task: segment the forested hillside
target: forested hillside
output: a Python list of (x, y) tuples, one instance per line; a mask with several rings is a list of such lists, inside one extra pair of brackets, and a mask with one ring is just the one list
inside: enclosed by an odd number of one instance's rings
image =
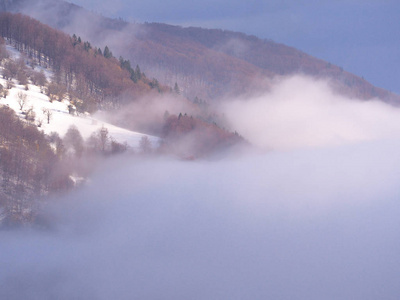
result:
[[(230, 76), (237, 79), (231, 82), (227, 89), (232, 88), (234, 93), (240, 93), (242, 88), (247, 91), (257, 86), (249, 85), (248, 79), (254, 83), (254, 74), (261, 74), (267, 77), (295, 74), (299, 73), (321, 79), (329, 79), (332, 83), (334, 89), (341, 94), (361, 99), (369, 99), (377, 97), (383, 100), (399, 104), (400, 100), (399, 96), (374, 86), (363, 78), (348, 72), (342, 68), (309, 55), (292, 47), (277, 43), (271, 40), (264, 40), (241, 33), (215, 29), (207, 29), (192, 27), (171, 26), (166, 24), (153, 23), (143, 25), (148, 33), (146, 42), (153, 42), (161, 47), (167, 44), (170, 50), (164, 52), (172, 58), (185, 57), (183, 53), (178, 56), (178, 52), (184, 52), (188, 57), (198, 56), (190, 49), (207, 49), (207, 53), (199, 56), (210, 57), (214, 53), (215, 57), (226, 55), (230, 57), (234, 65), (223, 62), (209, 64), (214, 67), (213, 72), (223, 78)], [(197, 69), (201, 70), (202, 62), (188, 59), (186, 66), (195, 65)], [(244, 62), (254, 68), (251, 74), (241, 68)], [(139, 57), (152, 55), (151, 51), (146, 50), (139, 53)], [(132, 48), (133, 52), (142, 50), (137, 46)], [(188, 70), (181, 69), (183, 73), (187, 74)], [(190, 44), (191, 48), (185, 47), (186, 44)], [(176, 51), (173, 56), (170, 51)], [(243, 82), (237, 86), (237, 81)], [(234, 75), (229, 72), (235, 70)], [(204, 75), (208, 72), (199, 72)]]
[(18, 14), (2, 13), (0, 17), (0, 28), (2, 37), (6, 39), (20, 51), (24, 52), (27, 56), (40, 66), (53, 69), (56, 73), (54, 84), (64, 85), (70, 96), (86, 100), (80, 105), (84, 105), (83, 110), (94, 110), (108, 105), (117, 106), (123, 101), (122, 94), (127, 100), (126, 93), (133, 99), (139, 97), (153, 89), (158, 91), (167, 90), (155, 81), (148, 80), (138, 67), (134, 70), (127, 61), (122, 58), (117, 60), (107, 46), (103, 50), (91, 46), (90, 42), (84, 41), (75, 35), (71, 37), (66, 34), (45, 25), (27, 16)]
[(97, 15), (71, 3), (59, 0), (20, 0), (4, 1), (0, 1), (2, 10), (20, 12), (31, 15), (43, 22), (72, 34), (80, 27), (85, 39), (102, 46), (108, 45), (117, 53), (145, 69), (148, 76), (158, 78), (160, 82), (172, 86), (177, 82), (185, 96), (193, 99), (197, 96), (208, 101), (215, 101), (223, 97), (240, 95), (261, 88), (268, 88), (268, 80), (276, 76), (296, 74), (306, 74), (316, 78), (329, 80), (336, 92), (350, 97), (368, 100), (377, 97), (384, 101), (395, 104), (400, 104), (399, 96), (371, 84), (361, 77), (350, 73), (340, 67), (314, 57), (291, 47), (269, 40), (264, 40), (246, 34), (216, 29), (207, 29), (192, 27), (187, 28), (156, 23), (133, 24), (119, 20), (114, 20)]
[(0, 180), (1, 184), (0, 195), (0, 219), (6, 218), (7, 225), (18, 224), (32, 222), (34, 219), (38, 201), (50, 193), (65, 191), (73, 185), (68, 174), (61, 169), (60, 158), (50, 144), (50, 140), (33, 125), (20, 120), (10, 108), (0, 106)]
[[(133, 67), (128, 59), (115, 58), (110, 47), (99, 48), (84, 40), (78, 35), (68, 35), (41, 23), (33, 18), (20, 14), (0, 13), (0, 69), (2, 77), (0, 87), (0, 98), (10, 101), (0, 105), (0, 224), (11, 226), (37, 222), (38, 206), (51, 195), (69, 191), (76, 186), (76, 178), (86, 178), (96, 163), (110, 156), (127, 152), (131, 155), (173, 155), (185, 159), (194, 159), (212, 154), (243, 142), (240, 136), (219, 127), (214, 121), (218, 119), (201, 99), (191, 102), (180, 94), (180, 88), (176, 83), (174, 88), (161, 85), (156, 78), (149, 80), (139, 66)], [(52, 123), (60, 113), (58, 103), (66, 103), (63, 113), (75, 117), (88, 115), (92, 112), (101, 112), (115, 117), (110, 119), (129, 128), (141, 129), (155, 133), (163, 140), (160, 144), (151, 144), (150, 139), (143, 136), (136, 152), (126, 144), (116, 141), (103, 126), (85, 140), (76, 126), (69, 128), (63, 137), (54, 131), (47, 136), (42, 129)], [(33, 97), (56, 104), (44, 106), (39, 112), (32, 99), (34, 93), (39, 94)], [(15, 53), (11, 55), (5, 45)], [(149, 106), (159, 107), (157, 112)], [(139, 114), (143, 123), (137, 122)]]

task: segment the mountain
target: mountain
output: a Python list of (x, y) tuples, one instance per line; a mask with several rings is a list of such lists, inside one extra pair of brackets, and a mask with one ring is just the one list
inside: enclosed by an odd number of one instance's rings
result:
[[(207, 157), (238, 145), (246, 145), (242, 137), (224, 122), (225, 116), (215, 112), (213, 104), (224, 98), (233, 97), (268, 88), (276, 77), (300, 73), (316, 78), (326, 78), (338, 92), (355, 98), (370, 99), (377, 97), (387, 102), (399, 105), (399, 96), (373, 86), (364, 80), (337, 67), (292, 48), (245, 34), (215, 29), (185, 28), (163, 24), (132, 24), (99, 16), (75, 5), (58, 0), (10, 1), (0, 0), (0, 9), (7, 12), (0, 14), (0, 42), (1, 78), (0, 124), (0, 179), (3, 188), (0, 192), (0, 221), (6, 217), (18, 223), (32, 222), (35, 199), (41, 199), (50, 194), (70, 189), (78, 177), (86, 177), (90, 171), (87, 161), (125, 152), (128, 146), (151, 153), (150, 144), (156, 145), (158, 154), (172, 154), (182, 159), (192, 159)], [(96, 112), (103, 117), (99, 118), (89, 114)], [(14, 53), (9, 59), (6, 49)]]
[(97, 15), (71, 3), (57, 0), (2, 0), (0, 4), (1, 9), (28, 14), (52, 26), (72, 34), (77, 32), (86, 39), (103, 47), (107, 45), (118, 55), (122, 55), (131, 61), (133, 66), (137, 64), (146, 71), (146, 75), (157, 78), (164, 84), (172, 86), (177, 82), (183, 94), (192, 99), (197, 96), (208, 101), (215, 101), (220, 98), (248, 93), (258, 88), (268, 88), (268, 80), (276, 76), (288, 75), (300, 73), (329, 80), (336, 92), (352, 97), (366, 100), (376, 98), (395, 104), (400, 103), (400, 96), (374, 86), (362, 78), (328, 62), (316, 58), (294, 48), (268, 40), (264, 40), (241, 33), (215, 29), (205, 29), (192, 27), (186, 28), (156, 23), (132, 24), (119, 20), (114, 20)]
[[(216, 117), (211, 114), (204, 102), (198, 100), (194, 103), (182, 96), (177, 84), (174, 89), (159, 83), (155, 78), (150, 79), (137, 67), (133, 68), (128, 59), (115, 58), (108, 47), (101, 49), (75, 35), (71, 36), (25, 15), (6, 12), (0, 14), (0, 181), (2, 188), (0, 195), (0, 222), (9, 226), (36, 222), (38, 201), (54, 194), (69, 191), (78, 181), (89, 176), (95, 165), (108, 157), (124, 153), (131, 155), (173, 155), (185, 159), (193, 159), (206, 156), (242, 143), (243, 139), (237, 134), (219, 127), (215, 122)], [(141, 133), (142, 129), (158, 136)]]

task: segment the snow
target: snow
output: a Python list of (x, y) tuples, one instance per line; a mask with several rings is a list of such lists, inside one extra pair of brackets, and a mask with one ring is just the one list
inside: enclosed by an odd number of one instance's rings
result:
[(10, 45), (6, 45), (6, 50), (7, 50), (9, 55), (11, 59), (15, 60), (19, 58), (21, 54), (19, 51)]
[[(84, 139), (89, 138), (91, 134), (97, 131), (103, 127), (107, 128), (110, 136), (116, 141), (120, 143), (127, 143), (130, 148), (138, 149), (140, 141), (143, 136), (147, 136), (151, 142), (154, 148), (159, 142), (159, 138), (141, 133), (128, 130), (111, 124), (88, 114), (82, 114), (78, 115), (69, 114), (68, 105), (70, 104), (68, 100), (50, 102), (49, 97), (40, 92), (40, 87), (29, 84), (29, 90), (25, 91), (25, 86), (20, 85), (14, 80), (15, 87), (9, 90), (9, 95), (5, 98), (0, 98), (0, 105), (4, 105), (8, 106), (16, 112), (19, 117), (24, 118), (25, 116), (22, 112), (18, 103), (18, 93), (23, 93), (27, 95), (27, 102), (23, 108), (23, 112), (31, 107), (36, 114), (35, 123), (42, 122), (42, 125), (38, 128), (48, 135), (52, 132), (57, 132), (62, 138), (70, 126), (76, 126)], [(19, 52), (11, 46), (6, 46), (11, 58), (15, 59), (19, 57)], [(51, 116), (49, 124), (47, 122), (47, 117), (44, 112), (43, 109), (47, 109), (51, 112)], [(6, 84), (6, 80), (0, 77), (0, 82), (5, 88)], [(51, 72), (46, 69), (46, 77), (51, 78)]]

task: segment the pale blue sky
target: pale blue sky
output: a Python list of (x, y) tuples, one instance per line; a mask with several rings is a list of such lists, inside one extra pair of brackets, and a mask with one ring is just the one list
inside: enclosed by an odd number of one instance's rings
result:
[(296, 1), (282, 0), (261, 1), (257, 0), (218, 0), (186, 1), (182, 0), (166, 1), (153, 0), (141, 1), (117, 0), (112, 1), (96, 0), (71, 0), (69, 1), (109, 17), (121, 17), (129, 21), (146, 22), (160, 22), (190, 26), (196, 26), (234, 30), (252, 34), (297, 48), (317, 57), (338, 65), (349, 71), (361, 76), (376, 85), (400, 94), (400, 19), (398, 15), (400, 11), (400, 1), (394, 0), (300, 0)]

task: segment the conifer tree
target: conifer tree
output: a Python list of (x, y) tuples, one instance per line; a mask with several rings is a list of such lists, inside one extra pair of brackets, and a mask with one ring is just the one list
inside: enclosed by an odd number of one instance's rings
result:
[(177, 83), (178, 82), (175, 82), (174, 91), (176, 94), (180, 94), (180, 89)]
[(142, 75), (139, 65), (136, 65), (135, 72), (138, 79), (141, 79)]
[(111, 58), (113, 56), (111, 51), (109, 50), (108, 46), (105, 46), (105, 48), (103, 52), (104, 57), (107, 58)]

